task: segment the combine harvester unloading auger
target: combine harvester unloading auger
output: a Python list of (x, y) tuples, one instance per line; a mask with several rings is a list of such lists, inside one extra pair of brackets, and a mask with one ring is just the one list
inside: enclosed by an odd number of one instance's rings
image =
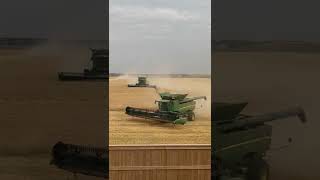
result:
[(82, 72), (59, 72), (58, 74), (59, 80), (64, 81), (71, 81), (92, 80), (106, 80), (109, 76), (108, 65), (109, 67), (109, 51), (106, 49), (90, 49), (92, 53), (92, 56), (90, 60), (91, 66), (91, 68), (84, 69), (84, 71)]
[(61, 169), (71, 172), (75, 174), (80, 174), (104, 178), (108, 178), (108, 148), (99, 148), (86, 146), (69, 144), (65, 144), (61, 142), (57, 142), (54, 146), (52, 150), (52, 159), (50, 163)]
[(195, 119), (195, 115), (194, 111), (196, 106), (196, 102), (195, 100), (201, 99), (205, 99), (206, 101), (206, 96), (202, 96), (190, 98), (186, 98), (188, 94), (173, 94), (166, 92), (164, 93), (159, 93), (161, 100), (155, 101), (155, 103), (158, 103), (158, 110), (151, 110), (139, 108), (130, 107), (126, 107), (126, 114), (136, 117), (148, 119), (152, 120), (156, 120), (165, 122), (169, 122), (175, 124), (180, 124), (184, 125), (187, 121), (191, 121)]

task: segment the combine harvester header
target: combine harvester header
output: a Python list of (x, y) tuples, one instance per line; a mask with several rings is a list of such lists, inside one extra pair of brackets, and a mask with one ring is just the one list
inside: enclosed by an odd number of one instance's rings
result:
[(52, 149), (52, 159), (50, 163), (51, 165), (55, 165), (57, 168), (72, 172), (75, 174), (80, 174), (98, 177), (104, 178), (108, 178), (108, 148), (100, 148), (80, 145), (66, 144), (62, 142), (57, 142)]

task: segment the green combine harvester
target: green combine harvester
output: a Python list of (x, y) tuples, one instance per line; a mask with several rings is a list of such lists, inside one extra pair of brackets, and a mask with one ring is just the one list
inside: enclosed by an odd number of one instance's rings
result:
[[(290, 108), (282, 111), (263, 114), (255, 116), (244, 115), (240, 113), (248, 103), (235, 103), (231, 104), (227, 103), (213, 103), (213, 121), (212, 119), (213, 127), (212, 131), (213, 133), (213, 141), (212, 166), (213, 168), (212, 179), (223, 180), (269, 180), (269, 167), (265, 159), (265, 155), (270, 148), (272, 136), (272, 126), (264, 123), (280, 119), (284, 119), (296, 116), (303, 122), (306, 122), (305, 111), (299, 107)], [(291, 142), (291, 138), (289, 138), (289, 142)]]
[(158, 110), (151, 110), (139, 108), (130, 107), (126, 107), (126, 114), (130, 115), (131, 116), (143, 118), (147, 119), (151, 119), (165, 122), (169, 122), (175, 124), (184, 124), (188, 121), (191, 121), (195, 119), (195, 115), (194, 111), (196, 106), (196, 102), (195, 100), (201, 99), (205, 99), (206, 101), (206, 97), (204, 96), (190, 98), (186, 98), (188, 94), (173, 94), (167, 92), (163, 93), (159, 93), (161, 99), (154, 102), (159, 104), (158, 105)]
[(128, 87), (145, 87), (156, 88), (156, 86), (154, 85), (149, 85), (148, 80), (147, 82), (147, 77), (141, 76), (139, 76), (138, 79), (138, 83), (134, 84), (128, 84)]
[(91, 64), (89, 68), (85, 68), (83, 72), (59, 72), (58, 75), (59, 80), (64, 81), (78, 81), (87, 80), (85, 81), (94, 80), (104, 80), (108, 79), (109, 75), (109, 53), (108, 49), (90, 49), (91, 51), (91, 58), (89, 62)]

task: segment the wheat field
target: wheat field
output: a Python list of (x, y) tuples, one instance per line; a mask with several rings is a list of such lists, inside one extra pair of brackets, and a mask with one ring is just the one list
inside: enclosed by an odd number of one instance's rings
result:
[(211, 109), (210, 105), (211, 93), (211, 80), (208, 78), (157, 78), (153, 77), (148, 79), (150, 84), (155, 85), (159, 88), (158, 92), (162, 92), (167, 91), (177, 93), (188, 93), (190, 97), (207, 95), (207, 101), (201, 100), (197, 101), (196, 114), (196, 121), (188, 122), (184, 125), (173, 125), (169, 123), (165, 123), (146, 119), (131, 117), (125, 114), (125, 110), (126, 106), (137, 107), (151, 109), (156, 109), (155, 100), (160, 98), (156, 90), (152, 88), (128, 88), (126, 84), (133, 84), (137, 81), (136, 77), (122, 76), (118, 77), (114, 77), (109, 79), (109, 142), (111, 145), (120, 144), (211, 144)]

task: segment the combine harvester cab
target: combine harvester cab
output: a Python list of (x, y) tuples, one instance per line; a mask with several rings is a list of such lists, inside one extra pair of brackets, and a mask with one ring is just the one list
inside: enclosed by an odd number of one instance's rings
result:
[[(228, 180), (269, 180), (269, 167), (265, 159), (266, 153), (270, 148), (272, 137), (272, 126), (264, 123), (280, 119), (284, 119), (296, 116), (304, 123), (306, 120), (305, 113), (303, 109), (299, 107), (290, 108), (282, 111), (263, 114), (255, 116), (251, 116), (240, 114), (247, 104), (248, 103), (237, 103), (233, 104), (225, 103), (213, 103), (213, 127), (212, 131), (214, 132), (213, 139), (215, 143), (212, 156), (214, 159), (213, 164), (213, 179)], [(289, 138), (289, 142), (291, 142), (291, 138)]]
[(83, 73), (79, 72), (80, 73), (74, 72), (59, 72), (58, 74), (59, 80), (64, 81), (71, 81), (92, 80), (104, 80), (108, 78), (109, 74), (108, 70), (109, 66), (109, 51), (106, 49), (90, 49), (92, 54), (92, 56), (90, 60), (91, 65), (91, 69), (84, 69)]
[(156, 86), (154, 85), (149, 85), (148, 80), (147, 82), (147, 77), (141, 76), (139, 76), (138, 79), (138, 83), (134, 84), (128, 84), (128, 87), (143, 87), (156, 88)]
[(196, 106), (196, 104), (195, 100), (201, 99), (205, 99), (206, 100), (205, 96), (196, 97), (192, 98), (186, 98), (188, 94), (173, 94), (165, 92), (166, 93), (159, 93), (161, 99), (157, 101), (154, 102), (159, 104), (158, 105), (158, 110), (152, 111), (154, 110), (140, 109), (142, 108), (127, 107), (126, 110), (126, 114), (130, 115), (131, 116), (143, 118), (147, 119), (151, 119), (165, 122), (169, 122), (175, 124), (184, 124), (188, 121), (191, 121), (195, 119), (195, 115), (194, 111)]

